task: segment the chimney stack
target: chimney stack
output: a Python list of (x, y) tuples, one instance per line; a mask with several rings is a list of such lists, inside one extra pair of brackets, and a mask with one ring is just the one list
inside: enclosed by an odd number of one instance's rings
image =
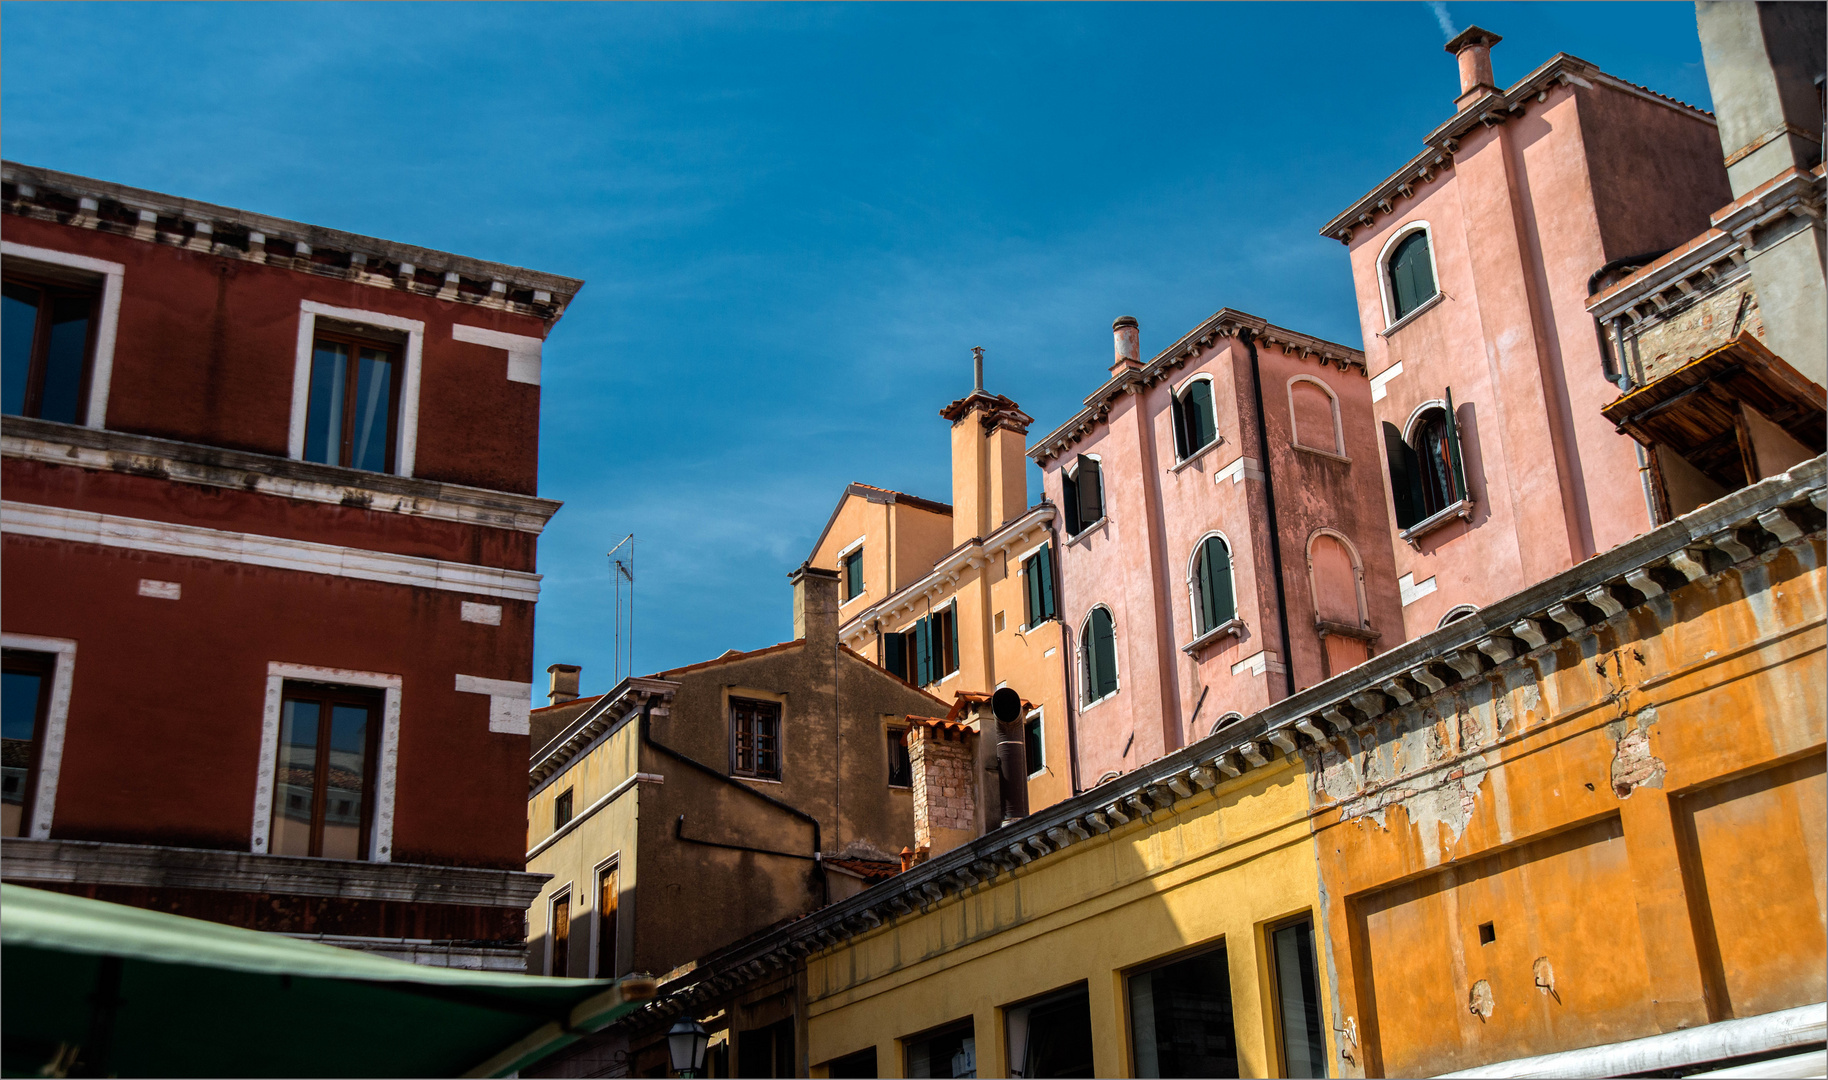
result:
[(1491, 47), (1502, 41), (1500, 36), (1476, 26), (1469, 26), (1445, 45), (1445, 51), (1457, 57), (1460, 80), (1460, 93), (1455, 102), (1456, 108), (1462, 108), (1484, 93), (1496, 90), (1490, 54)]
[(581, 667), (577, 665), (553, 664), (547, 670), (550, 677), (549, 704), (556, 705), (575, 700), (579, 697)]
[(1131, 370), (1141, 367), (1138, 320), (1131, 316), (1121, 316), (1113, 322), (1114, 347), (1115, 359), (1110, 371), (1113, 378), (1125, 370)]
[(834, 646), (837, 640), (839, 599), (839, 576), (838, 571), (814, 567), (808, 562), (789, 574), (793, 589), (793, 634), (795, 639), (805, 639), (809, 645)]

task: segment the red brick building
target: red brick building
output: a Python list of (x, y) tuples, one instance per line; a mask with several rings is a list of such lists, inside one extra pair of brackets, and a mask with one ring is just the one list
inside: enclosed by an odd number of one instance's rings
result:
[(10, 163), (4, 165), (4, 421), (0, 423), (4, 590), (5, 879), (447, 965), (520, 968), (526, 909), (542, 878), (522, 872), (537, 537), (559, 504), (536, 497), (541, 344), (582, 282)]

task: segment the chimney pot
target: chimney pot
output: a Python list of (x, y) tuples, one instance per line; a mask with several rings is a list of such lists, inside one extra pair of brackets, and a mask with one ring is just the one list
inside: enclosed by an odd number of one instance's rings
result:
[(574, 700), (579, 697), (581, 667), (577, 665), (553, 664), (547, 668), (550, 678), (548, 699), (551, 706)]
[(1460, 77), (1460, 93), (1455, 106), (1463, 108), (1479, 90), (1496, 90), (1490, 54), (1490, 49), (1502, 40), (1500, 36), (1477, 26), (1469, 26), (1446, 44), (1445, 51), (1457, 57)]
[(1124, 370), (1140, 367), (1139, 329), (1137, 320), (1131, 316), (1122, 316), (1113, 321), (1112, 325), (1114, 340), (1114, 361), (1110, 372), (1114, 376)]

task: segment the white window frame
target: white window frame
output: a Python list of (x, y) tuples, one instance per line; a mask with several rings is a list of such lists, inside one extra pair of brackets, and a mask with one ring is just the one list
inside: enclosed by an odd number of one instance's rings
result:
[(1030, 761), (1026, 763), (1028, 767), (1026, 778), (1032, 780), (1047, 772), (1046, 751), (1046, 743), (1047, 731), (1044, 708), (1039, 706), (1031, 710), (1023, 719), (1024, 737), (1026, 741), (1026, 726), (1031, 719), (1040, 722), (1042, 760), (1038, 763)]
[(277, 753), (281, 720), (284, 681), (293, 680), (382, 689), (384, 693), (382, 723), (375, 766), (375, 802), (369, 848), (369, 862), (391, 863), (395, 808), (402, 679), (401, 675), (303, 665), (274, 661), (268, 663), (255, 798), (251, 851), (256, 854), (269, 853), (271, 816), (276, 784)]
[(380, 312), (335, 307), (304, 299), (300, 306), (291, 412), (288, 433), (288, 456), (294, 460), (303, 460), (308, 416), (311, 368), (318, 317), (406, 333), (408, 338), (403, 359), (404, 365), (398, 408), (394, 475), (413, 476), (415, 463), (424, 335), (424, 322)]
[[(1236, 579), (1236, 548), (1221, 530), (1210, 530), (1198, 538), (1193, 546), (1186, 568), (1185, 581), (1188, 593), (1193, 641), (1198, 641), (1241, 619), (1238, 611), (1239, 595)], [(1197, 583), (1197, 565), (1200, 554), (1208, 540), (1217, 537), (1225, 544), (1228, 554), (1228, 575), (1231, 580), (1234, 608), (1232, 619), (1212, 627), (1202, 628), (1200, 624), (1200, 602)]]
[[(1344, 461), (1349, 461), (1344, 443), (1341, 407), (1337, 393), (1324, 380), (1309, 374), (1297, 374), (1289, 379), (1286, 388), (1291, 426), (1291, 444), (1298, 450), (1314, 452), (1334, 457)], [(1331, 404), (1332, 428), (1334, 445), (1331, 451), (1303, 443), (1300, 438), (1299, 425), (1293, 398), (1293, 389), (1297, 382), (1312, 384), (1320, 388), (1327, 396)]]
[[(1211, 441), (1198, 447), (1190, 447), (1184, 457), (1177, 456), (1177, 463), (1186, 463), (1201, 455), (1202, 452), (1222, 442), (1217, 423), (1217, 400), (1212, 374), (1205, 372), (1201, 372), (1189, 376), (1171, 389), (1171, 397), (1180, 402), (1194, 383), (1203, 381), (1208, 383), (1214, 412), (1214, 433)], [(1172, 423), (1172, 410), (1169, 416)]]
[[(587, 966), (591, 978), (615, 978), (614, 972), (604, 973), (596, 970), (600, 954), (601, 908), (601, 878), (604, 873), (613, 869), (619, 872), (621, 855), (619, 850), (593, 867), (591, 882), (593, 886), (590, 940), (590, 953)], [(618, 937), (620, 937), (620, 897), (618, 897)], [(618, 890), (621, 883), (618, 875)], [(619, 954), (619, 940), (616, 944)]]
[(1468, 616), (1475, 615), (1480, 609), (1474, 605), (1462, 604), (1451, 608), (1445, 613), (1437, 624), (1437, 629), (1443, 628), (1451, 622)]
[[(867, 534), (857, 538), (837, 552), (835, 557), (841, 582), (845, 581), (845, 563), (851, 553), (858, 551), (863, 546), (868, 538)], [(841, 598), (840, 607), (847, 605), (853, 601), (866, 595), (868, 591), (868, 584), (867, 579), (859, 582), (859, 591), (848, 597)]]
[(0, 257), (23, 260), (98, 275), (102, 278), (102, 293), (90, 370), (90, 385), (83, 425), (90, 428), (105, 428), (108, 402), (124, 282), (124, 264), (117, 263), (56, 250), (0, 240)]
[(33, 794), (33, 817), (24, 830), (25, 839), (46, 839), (50, 837), (73, 683), (73, 668), (77, 644), (74, 640), (7, 633), (0, 635), (0, 647), (54, 655), (50, 700), (46, 712), (43, 746), (39, 746), (36, 788)]
[(1403, 430), (1404, 442), (1414, 449), (1413, 440), (1415, 430), (1423, 416), (1431, 409), (1438, 409), (1445, 414), (1447, 410), (1446, 399), (1431, 399), (1420, 404), (1414, 408), (1405, 422)]
[(1088, 627), (1093, 613), (1102, 608), (1111, 617), (1113, 632), (1113, 647), (1112, 664), (1115, 683), (1111, 692), (1096, 699), (1084, 700), (1084, 693), (1089, 688), (1081, 687), (1082, 711), (1089, 709), (1115, 697), (1121, 692), (1122, 678), (1120, 666), (1117, 661), (1118, 650), (1115, 646), (1116, 633), (1116, 620), (1114, 610), (1102, 602), (1089, 607), (1080, 623), (1077, 634), (1075, 674), (1083, 679), (1084, 668), (1083, 661), (1085, 651), (1089, 646)]
[[(1081, 522), (1081, 530), (1068, 536), (1068, 542), (1076, 540), (1091, 532), (1093, 528), (1105, 522), (1108, 517), (1108, 501), (1109, 492), (1103, 478), (1103, 464), (1101, 455), (1094, 453), (1074, 454), (1070, 467), (1063, 463), (1059, 471), (1063, 481), (1069, 477), (1076, 482), (1079, 469), (1078, 458), (1083, 457), (1089, 459), (1098, 466), (1100, 477), (1100, 517), (1090, 522)], [(1064, 491), (1062, 483), (1062, 507), (1064, 510)]]
[[(1437, 303), (1443, 295), (1439, 278), (1438, 249), (1430, 223), (1425, 220), (1415, 220), (1406, 223), (1397, 229), (1381, 248), (1376, 263), (1376, 272), (1386, 324), (1383, 334), (1387, 334)], [(1389, 275), (1389, 260), (1396, 247), (1410, 235), (1418, 231), (1425, 234), (1429, 245), (1431, 278), (1434, 286), (1434, 294), (1400, 319), (1394, 315), (1394, 301)]]
[(1364, 581), (1364, 569), (1360, 554), (1349, 538), (1342, 533), (1331, 528), (1322, 527), (1314, 530), (1308, 539), (1305, 550), (1310, 594), (1317, 618), (1319, 610), (1317, 580), (1315, 575), (1313, 553), (1315, 545), (1321, 537), (1330, 537), (1340, 542), (1347, 552), (1354, 575), (1359, 616), (1358, 625), (1362, 627), (1369, 623), (1368, 599)]

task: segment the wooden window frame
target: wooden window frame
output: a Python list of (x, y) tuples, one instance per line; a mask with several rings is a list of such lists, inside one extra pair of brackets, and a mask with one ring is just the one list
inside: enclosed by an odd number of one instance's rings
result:
[(41, 295), (35, 320), (24, 399), (20, 416), (41, 420), (43, 388), (51, 323), (49, 313), (57, 298), (87, 298), (89, 305), (81, 374), (78, 385), (76, 414), (68, 423), (87, 426), (102, 305), (103, 285), (85, 283), (43, 274), (21, 273), (10, 270), (0, 277), (0, 282), (41, 290)]
[[(573, 893), (572, 886), (568, 883), (565, 887), (553, 893), (547, 908), (548, 919), (547, 936), (547, 975), (553, 977), (569, 977), (571, 925), (572, 919), (571, 904)], [(565, 906), (565, 934), (562, 944), (559, 936), (557, 913), (561, 904)]]
[[(844, 591), (843, 602), (848, 602), (864, 594), (868, 587), (864, 579), (862, 562), (864, 549), (859, 545), (840, 557), (840, 568)], [(852, 566), (855, 566), (856, 588), (852, 589)]]
[(47, 731), (50, 702), (53, 697), (57, 654), (8, 647), (0, 651), (0, 671), (38, 675), (41, 680), (33, 726), (32, 752), (22, 790), (19, 838), (31, 838), (44, 747)]
[[(784, 729), (782, 703), (758, 698), (732, 695), (728, 700), (731, 752), (731, 773), (735, 776), (751, 779), (780, 781), (784, 773), (783, 733)], [(752, 727), (746, 741), (743, 730), (743, 711), (744, 707), (758, 707), (761, 712), (772, 711), (774, 730), (772, 735), (774, 764), (772, 772), (762, 767), (764, 750), (760, 742), (760, 736)], [(745, 763), (745, 752), (749, 757)]]
[[(596, 903), (592, 918), (592, 978), (616, 978), (620, 914), (619, 854), (598, 865), (595, 870)], [(616, 900), (613, 906), (604, 904), (606, 879), (615, 883)], [(610, 915), (606, 921), (606, 909)]]
[(1286, 1027), (1282, 1006), (1282, 981), (1284, 974), (1276, 957), (1275, 934), (1304, 923), (1308, 925), (1313, 957), (1313, 973), (1315, 981), (1315, 1006), (1320, 1015), (1320, 1045), (1324, 1072), (1326, 1049), (1326, 1001), (1327, 989), (1321, 967), (1322, 944), (1318, 939), (1318, 922), (1312, 911), (1303, 911), (1263, 924), (1262, 937), (1263, 954), (1267, 963), (1269, 1011), (1275, 1054), (1275, 1076), (1289, 1077), (1289, 1058), (1286, 1043)]
[[(353, 463), (356, 403), (359, 378), (360, 350), (365, 349), (384, 352), (389, 356), (393, 370), (386, 409), (388, 420), (385, 438), (385, 459), (381, 473), (392, 474), (396, 473), (399, 442), (400, 407), (406, 372), (405, 349), (401, 343), (378, 335), (370, 336), (338, 328), (326, 328), (321, 321), (314, 327), (309, 363), (314, 376), (319, 344), (327, 342), (347, 348), (341, 435), (338, 442), (337, 460), (327, 463), (344, 468), (358, 468)], [(305, 430), (310, 431), (310, 396), (307, 392)]]
[[(553, 806), (553, 829), (555, 833), (564, 828), (575, 818), (575, 805), (574, 788), (567, 788), (555, 796)], [(561, 819), (560, 810), (564, 811)]]
[[(893, 789), (904, 790), (911, 790), (913, 776), (910, 749), (907, 742), (910, 729), (907, 725), (888, 725), (886, 729), (886, 742), (889, 759), (889, 767), (887, 773), (887, 786)], [(897, 747), (900, 747), (900, 758), (908, 763), (904, 782), (897, 783), (896, 778)]]
[[(311, 806), (311, 827), (308, 853), (310, 857), (322, 857), (328, 790), (330, 742), (327, 731), (331, 715), (328, 709), (337, 704), (364, 706), (370, 710), (370, 720), (367, 728), (362, 785), (363, 810), (358, 832), (357, 861), (371, 861), (378, 772), (381, 729), (385, 721), (385, 696), (381, 691), (365, 687), (355, 687), (288, 679), (282, 684), (281, 707), (282, 724), (286, 701), (313, 700), (319, 705), (317, 748)], [(284, 813), (279, 803), (278, 780), (276, 775), (273, 813)]]

